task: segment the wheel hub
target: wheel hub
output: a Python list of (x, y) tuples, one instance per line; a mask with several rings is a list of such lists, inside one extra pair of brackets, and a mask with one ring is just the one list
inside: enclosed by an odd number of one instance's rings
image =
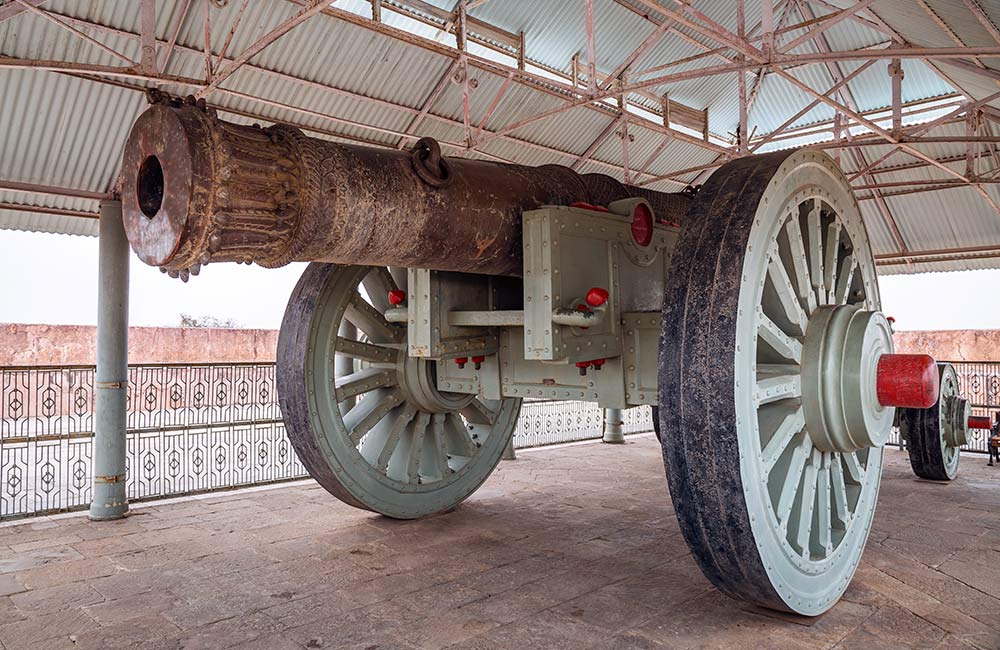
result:
[(950, 447), (957, 448), (967, 444), (968, 424), (971, 413), (971, 405), (968, 400), (955, 395), (943, 395), (942, 399), (944, 438), (945, 443)]
[(864, 310), (855, 305), (819, 307), (809, 320), (802, 351), (802, 398), (807, 428), (815, 446), (825, 452), (849, 452), (884, 445), (891, 431), (895, 408), (880, 403), (877, 387), (880, 358), (892, 352), (892, 336), (889, 324), (881, 312)]
[(443, 392), (437, 389), (436, 361), (407, 356), (405, 348), (400, 351), (400, 357), (397, 362), (398, 374), (398, 384), (407, 400), (417, 404), (422, 410), (432, 413), (441, 413), (457, 411), (469, 405), (475, 398), (475, 394), (470, 394)]

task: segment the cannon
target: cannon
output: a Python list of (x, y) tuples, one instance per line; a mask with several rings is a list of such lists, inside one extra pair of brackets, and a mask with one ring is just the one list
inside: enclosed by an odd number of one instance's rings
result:
[(229, 261), (276, 267), (294, 260), (310, 262), (289, 299), (279, 338), (276, 379), (286, 431), (305, 467), (322, 486), (347, 504), (395, 518), (421, 518), (452, 509), (487, 479), (510, 441), (523, 399), (582, 400), (610, 408), (654, 406), (670, 495), (685, 539), (707, 578), (732, 597), (778, 610), (816, 616), (836, 603), (855, 572), (872, 523), (886, 442), (898, 408), (928, 409), (937, 403), (942, 377), (930, 356), (894, 354), (890, 326), (882, 312), (872, 251), (851, 187), (832, 159), (818, 150), (790, 150), (732, 160), (721, 166), (696, 193), (660, 193), (551, 165), (537, 168), (443, 156), (434, 140), (421, 140), (408, 152), (311, 139), (290, 126), (245, 126), (222, 121), (206, 106), (164, 99), (140, 116), (128, 138), (122, 168), (123, 219), (131, 246), (141, 259), (185, 280), (207, 264)]

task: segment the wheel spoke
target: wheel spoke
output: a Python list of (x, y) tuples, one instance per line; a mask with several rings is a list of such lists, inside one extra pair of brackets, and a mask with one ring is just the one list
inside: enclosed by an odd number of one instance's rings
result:
[(764, 405), (779, 400), (801, 396), (801, 376), (797, 374), (783, 374), (759, 379), (756, 384), (756, 399), (759, 405)]
[(771, 437), (762, 451), (763, 474), (768, 475), (778, 460), (796, 435), (801, 432), (804, 425), (804, 413), (801, 406), (785, 417)]
[(491, 425), (495, 421), (497, 413), (491, 409), (484, 403), (480, 399), (476, 398), (468, 405), (461, 410), (461, 414), (470, 422), (474, 424)]
[(396, 373), (391, 370), (380, 368), (370, 367), (336, 379), (335, 384), (335, 398), (338, 403), (345, 400), (381, 387), (390, 386), (396, 384)]
[(832, 537), (830, 483), (830, 465), (831, 453), (823, 452), (821, 466), (819, 470), (817, 482), (817, 504), (818, 542), (825, 555), (829, 555), (832, 551)]
[(421, 411), (416, 417), (411, 426), (412, 429), (407, 466), (407, 478), (409, 483), (420, 483), (419, 474), (421, 467), (421, 457), (423, 449), (424, 436), (430, 420), (430, 414)]
[(762, 309), (758, 313), (758, 335), (779, 354), (785, 358), (797, 363), (801, 362), (802, 345), (799, 341), (790, 337), (782, 331), (780, 327), (764, 313)]
[(823, 296), (825, 292), (824, 285), (822, 225), (820, 203), (816, 198), (813, 209), (809, 213), (807, 217), (810, 264), (810, 272), (812, 283), (817, 295)]
[(442, 478), (455, 471), (449, 466), (445, 429), (446, 415), (439, 413), (433, 415), (431, 427), (436, 453), (438, 467)]
[(336, 343), (335, 351), (339, 354), (344, 356), (367, 361), (374, 363), (390, 363), (394, 362), (398, 353), (395, 349), (360, 341), (350, 339), (338, 336)]
[(779, 257), (776, 248), (770, 258), (768, 266), (768, 273), (787, 319), (793, 324), (797, 326), (800, 334), (804, 334), (807, 323), (807, 316), (800, 303), (792, 286), (786, 270)]
[(348, 305), (345, 312), (345, 318), (356, 326), (367, 335), (369, 339), (377, 343), (384, 343), (399, 342), (405, 334), (405, 329), (393, 326), (385, 320), (384, 315), (363, 299), (359, 293), (355, 292)]
[(840, 248), (840, 237), (842, 225), (839, 221), (835, 220), (829, 224), (827, 229), (826, 252), (824, 267), (825, 274), (824, 279), (824, 285), (826, 288), (822, 295), (824, 302), (828, 304), (833, 298), (832, 294), (836, 285), (837, 267), (837, 258)]
[(387, 474), (388, 464), (400, 441), (401, 435), (403, 431), (411, 421), (416, 413), (416, 409), (412, 404), (407, 404), (396, 417), (392, 423), (380, 452), (375, 463), (376, 468), (383, 474)]
[(391, 411), (403, 401), (401, 393), (397, 388), (390, 391), (382, 390), (372, 393), (366, 397), (343, 417), (344, 424), (354, 445), (358, 445), (363, 437)]
[(813, 448), (810, 460), (807, 464), (804, 471), (802, 496), (800, 502), (797, 532), (797, 539), (798, 545), (802, 552), (803, 556), (808, 557), (810, 550), (810, 538), (812, 527), (817, 484), (817, 474), (822, 458), (820, 450)]
[(812, 449), (812, 440), (807, 434), (795, 449), (783, 483), (776, 512), (778, 520), (783, 529), (787, 528), (789, 516), (802, 478), (804, 467)]
[(848, 452), (843, 454), (843, 458), (850, 478), (853, 482), (861, 486), (864, 482), (865, 470), (860, 464), (855, 452)]
[(398, 288), (388, 269), (385, 267), (380, 266), (374, 268), (363, 278), (362, 283), (372, 305), (379, 311), (383, 313), (389, 308), (388, 296), (389, 292)]
[(471, 458), (478, 450), (478, 446), (472, 437), (472, 435), (458, 414), (453, 412), (447, 414), (446, 423), (446, 431), (450, 431), (453, 444), (452, 451), (452, 455), (462, 456)]
[(855, 271), (857, 266), (853, 255), (849, 254), (843, 258), (840, 265), (840, 269), (838, 273), (838, 282), (835, 293), (834, 300), (835, 304), (846, 304)]
[(810, 313), (816, 309), (814, 292), (812, 290), (800, 222), (797, 214), (792, 214), (785, 226), (790, 249), (790, 256), (796, 279), (797, 294), (800, 299), (805, 300)]
[(841, 454), (835, 452), (831, 454), (831, 471), (834, 513), (834, 523), (839, 530), (846, 530), (851, 518), (848, 504), (848, 500), (841, 459)]

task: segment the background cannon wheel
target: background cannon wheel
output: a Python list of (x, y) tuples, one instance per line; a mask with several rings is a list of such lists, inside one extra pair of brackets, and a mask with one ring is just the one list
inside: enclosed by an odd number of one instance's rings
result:
[(439, 392), (436, 387), (435, 363), (406, 355), (406, 327), (385, 321), (389, 291), (397, 288), (390, 271), (380, 267), (343, 266), (314, 263), (308, 266), (291, 295), (280, 330), (277, 358), (277, 390), (288, 437), (309, 473), (326, 489), (346, 503), (396, 518), (406, 519), (427, 516), (450, 509), (473, 493), (496, 467), (516, 425), (520, 407), (520, 399), (484, 400), (472, 395)]
[(945, 481), (953, 479), (957, 476), (961, 446), (967, 443), (968, 421), (971, 409), (969, 402), (958, 395), (958, 379), (952, 364), (938, 363), (940, 392), (937, 403), (927, 409), (900, 409), (899, 419), (901, 435), (907, 440), (907, 449), (912, 469), (917, 476), (929, 480)]
[[(890, 327), (880, 313), (875, 267), (858, 207), (846, 179), (827, 155), (802, 149), (745, 158), (723, 165), (701, 190), (691, 208), (667, 277), (660, 344), (659, 405), (661, 440), (671, 495), (684, 537), (706, 576), (727, 595), (767, 607), (809, 615), (822, 613), (836, 602), (852, 578), (870, 530), (881, 474), (882, 445), (890, 433), (894, 410), (878, 405), (872, 373), (880, 354), (891, 352)], [(854, 382), (837, 359), (857, 365), (872, 383)]]

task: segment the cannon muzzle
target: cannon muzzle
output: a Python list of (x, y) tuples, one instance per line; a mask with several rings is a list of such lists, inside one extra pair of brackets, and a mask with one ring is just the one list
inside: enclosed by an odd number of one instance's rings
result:
[(123, 219), (130, 244), (142, 261), (185, 278), (210, 262), (231, 261), (278, 267), (293, 261), (321, 261), (347, 264), (396, 266), (503, 275), (521, 274), (521, 212), (547, 204), (564, 204), (579, 201), (602, 205), (624, 198), (641, 197), (649, 200), (658, 218), (679, 222), (691, 199), (686, 195), (656, 192), (625, 185), (601, 173), (581, 175), (560, 165), (530, 167), (463, 158), (444, 158), (434, 140), (422, 139), (409, 151), (376, 148), (310, 138), (292, 126), (245, 126), (220, 120), (211, 109), (172, 100), (158, 102), (139, 117), (128, 138), (122, 168)]

